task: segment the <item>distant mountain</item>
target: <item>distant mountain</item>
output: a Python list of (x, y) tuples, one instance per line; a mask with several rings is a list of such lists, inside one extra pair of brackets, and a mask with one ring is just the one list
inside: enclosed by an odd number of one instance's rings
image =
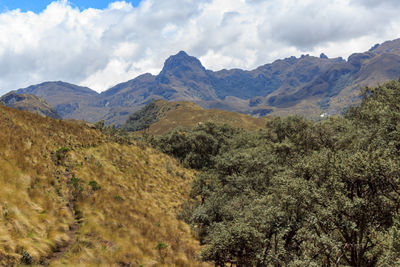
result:
[(347, 61), (342, 61), (332, 66), (326, 71), (304, 86), (297, 89), (290, 93), (278, 91), (264, 98), (267, 104), (275, 108), (277, 114), (281, 114), (284, 109), (292, 113), (294, 109), (301, 107), (301, 103), (307, 101), (309, 105), (313, 104), (315, 108), (320, 110), (320, 112), (337, 113), (341, 111), (345, 108), (359, 101), (359, 88), (367, 86), (375, 86), (388, 80), (397, 79), (400, 74), (400, 39), (386, 42), (381, 45), (376, 45), (367, 52), (352, 54)]
[[(99, 94), (95, 91), (88, 88), (75, 85), (59, 81), (55, 82), (45, 82), (37, 85), (33, 85), (23, 89), (16, 90), (16, 93), (23, 94), (33, 94), (43, 98), (55, 108), (60, 115), (64, 118), (84, 119), (88, 121), (93, 121), (97, 119), (96, 116), (96, 100)], [(101, 105), (97, 107), (102, 111), (102, 107)]]
[(329, 58), (323, 54), (319, 57), (305, 55), (278, 60), (249, 71), (237, 69), (214, 71), (206, 70), (198, 59), (189, 55), (182, 51), (166, 60), (163, 69), (158, 75), (144, 74), (134, 79), (117, 85), (100, 94), (90, 89), (61, 82), (49, 82), (18, 90), (17, 93), (30, 93), (43, 97), (65, 118), (83, 119), (92, 122), (102, 119), (109, 123), (123, 124), (131, 113), (139, 109), (154, 99), (163, 99), (173, 101), (192, 101), (205, 108), (215, 108), (245, 113), (255, 116), (301, 114), (308, 117), (317, 117), (323, 114), (336, 114), (359, 101), (359, 89), (364, 86), (373, 86), (388, 80), (397, 79), (400, 74), (400, 39), (373, 46), (368, 52), (352, 54), (347, 60), (340, 58)]
[(14, 92), (11, 92), (0, 98), (0, 102), (9, 107), (15, 108), (21, 110), (29, 111), (40, 115), (49, 117), (57, 119), (61, 119), (62, 118), (53, 107), (50, 106), (45, 100), (40, 97), (34, 95), (26, 94), (18, 94)]
[(174, 101), (189, 101), (197, 103), (206, 108), (216, 108), (262, 116), (274, 111), (269, 107), (258, 105), (266, 101), (257, 98), (267, 96), (280, 89), (289, 93), (293, 88), (306, 84), (325, 72), (332, 66), (345, 60), (339, 58), (335, 59), (321, 58), (306, 56), (299, 58), (292, 57), (284, 60), (278, 60), (273, 63), (258, 68), (252, 71), (246, 71), (238, 69), (226, 70), (215, 72), (205, 69), (197, 58), (188, 55), (182, 51), (176, 55), (169, 57), (166, 61), (162, 70), (159, 75), (155, 76), (148, 74), (118, 85), (102, 93), (101, 96), (110, 100), (106, 102), (111, 106), (130, 106), (143, 105), (153, 99), (162, 99)]

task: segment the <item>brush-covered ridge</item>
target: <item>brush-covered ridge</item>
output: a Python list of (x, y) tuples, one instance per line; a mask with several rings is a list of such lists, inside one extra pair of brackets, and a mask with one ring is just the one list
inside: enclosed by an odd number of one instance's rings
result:
[(237, 128), (242, 128), (246, 130), (253, 131), (265, 128), (268, 118), (255, 118), (245, 114), (216, 109), (205, 109), (194, 103), (183, 101), (174, 101), (156, 100), (151, 102), (140, 110), (132, 114), (128, 119), (126, 123), (123, 127), (130, 131), (134, 131), (146, 129), (150, 134), (159, 135), (170, 131), (178, 127), (190, 128), (202, 123), (210, 122), (222, 125), (223, 124), (227, 124)]

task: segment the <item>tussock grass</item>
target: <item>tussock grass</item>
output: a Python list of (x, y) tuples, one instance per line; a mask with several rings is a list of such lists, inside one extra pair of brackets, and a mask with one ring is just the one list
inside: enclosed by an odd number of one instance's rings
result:
[[(18, 264), (25, 251), (30, 254), (36, 264), (67, 243), (71, 244), (65, 254), (51, 262), (51, 266), (121, 266), (125, 265), (140, 266), (208, 266), (198, 261), (199, 244), (193, 239), (189, 226), (175, 218), (181, 204), (187, 196), (193, 172), (183, 168), (173, 159), (150, 148), (134, 145), (123, 145), (111, 142), (98, 131), (85, 125), (45, 118), (29, 113), (0, 106), (0, 266)], [(76, 219), (68, 209), (68, 185), (72, 188), (75, 200)], [(155, 248), (159, 242), (166, 243), (165, 258), (161, 261), (159, 253)], [(79, 220), (80, 226), (72, 241), (69, 229), (75, 220)], [(69, 148), (63, 155), (58, 157), (56, 152), (61, 148)], [(73, 182), (68, 183), (66, 174), (71, 175)]]

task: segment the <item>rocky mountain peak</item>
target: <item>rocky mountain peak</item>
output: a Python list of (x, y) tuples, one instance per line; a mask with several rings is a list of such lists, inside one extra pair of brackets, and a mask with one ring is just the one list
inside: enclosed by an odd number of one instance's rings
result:
[(206, 70), (201, 63), (200, 60), (195, 57), (191, 56), (189, 56), (186, 52), (182, 51), (181, 51), (175, 55), (171, 56), (165, 61), (164, 66), (160, 74), (161, 75), (168, 75), (179, 76), (179, 73), (190, 72), (206, 72)]

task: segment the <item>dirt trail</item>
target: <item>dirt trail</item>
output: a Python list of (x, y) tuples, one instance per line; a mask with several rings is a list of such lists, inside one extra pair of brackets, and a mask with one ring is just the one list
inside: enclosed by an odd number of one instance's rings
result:
[(66, 178), (68, 193), (68, 201), (67, 206), (70, 213), (74, 218), (74, 222), (69, 227), (68, 235), (70, 240), (60, 246), (56, 248), (54, 252), (47, 257), (42, 260), (42, 265), (50, 265), (54, 261), (62, 257), (75, 243), (75, 237), (78, 230), (81, 222), (77, 216), (75, 208), (75, 201), (72, 193), (73, 189), (72, 187), (71, 180), (73, 175), (67, 170), (63, 173)]

